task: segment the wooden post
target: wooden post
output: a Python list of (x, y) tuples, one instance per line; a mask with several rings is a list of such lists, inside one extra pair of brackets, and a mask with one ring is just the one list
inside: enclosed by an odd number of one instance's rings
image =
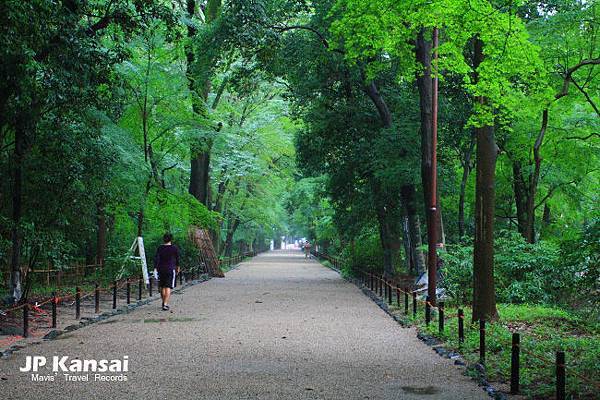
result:
[(413, 291), (412, 294), (413, 312), (413, 317), (415, 318), (417, 314), (417, 305), (416, 292)]
[(98, 314), (100, 313), (100, 294), (99, 285), (97, 282), (95, 285), (95, 313)]
[(80, 319), (80, 298), (81, 292), (79, 287), (76, 287), (75, 299), (76, 313), (76, 318), (77, 320)]
[(56, 328), (57, 326), (57, 305), (58, 299), (56, 296), (56, 292), (53, 292), (52, 294), (53, 298), (51, 304), (52, 302), (52, 328)]
[(566, 364), (565, 355), (564, 351), (557, 351), (556, 354), (556, 400), (565, 400), (566, 396)]
[(113, 301), (112, 308), (115, 309), (117, 308), (117, 281), (113, 281)]
[(481, 319), (479, 322), (480, 328), (480, 344), (479, 348), (480, 358), (480, 363), (483, 364), (485, 363), (485, 352), (486, 348), (485, 337), (486, 324), (485, 320)]
[(510, 391), (511, 394), (518, 394), (519, 390), (520, 371), (520, 337), (519, 333), (513, 333), (512, 336), (511, 362), (511, 368)]
[(464, 344), (464, 313), (462, 309), (458, 309), (458, 333), (459, 347), (463, 342)]
[(444, 331), (444, 302), (440, 301), (438, 303), (439, 319), (438, 317), (439, 325), (439, 333), (443, 333)]
[(27, 338), (29, 335), (29, 320), (28, 316), (29, 312), (29, 304), (25, 303), (23, 307), (23, 337)]

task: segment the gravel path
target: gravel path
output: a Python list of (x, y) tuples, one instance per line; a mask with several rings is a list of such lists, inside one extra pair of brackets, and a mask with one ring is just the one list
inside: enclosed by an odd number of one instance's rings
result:
[[(400, 327), (356, 287), (340, 278), (338, 274), (304, 258), (300, 251), (278, 251), (261, 255), (226, 274), (226, 279), (217, 279), (187, 288), (182, 293), (173, 296), (171, 312), (161, 312), (159, 301), (142, 307), (129, 314), (121, 315), (61, 336), (55, 340), (27, 347), (0, 361), (0, 392), (5, 399), (259, 399), (488, 399), (487, 394), (448, 360), (438, 356), (427, 346), (418, 340), (413, 330)], [(93, 373), (89, 374), (90, 382), (66, 382), (62, 374), (55, 375), (55, 382), (32, 382), (30, 373), (18, 371), (28, 355), (79, 357), (83, 359), (113, 359), (129, 356), (128, 382), (96, 382)], [(40, 375), (53, 374), (48, 370), (41, 370)]]

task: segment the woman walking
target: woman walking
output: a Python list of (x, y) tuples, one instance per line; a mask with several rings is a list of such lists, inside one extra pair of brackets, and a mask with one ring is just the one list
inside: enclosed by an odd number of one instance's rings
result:
[(165, 233), (163, 237), (163, 244), (158, 247), (154, 260), (154, 266), (158, 273), (159, 289), (160, 287), (162, 302), (162, 311), (169, 311), (169, 302), (171, 290), (175, 285), (176, 277), (180, 270), (179, 263), (179, 250), (177, 246), (172, 243), (173, 236), (169, 233)]

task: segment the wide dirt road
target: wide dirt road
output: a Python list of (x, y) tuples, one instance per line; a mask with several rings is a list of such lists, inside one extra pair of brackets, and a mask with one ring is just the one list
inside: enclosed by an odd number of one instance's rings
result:
[[(159, 301), (142, 307), (129, 314), (118, 316), (64, 335), (55, 340), (28, 347), (0, 361), (0, 392), (3, 399), (280, 399), (486, 399), (488, 395), (448, 360), (440, 357), (417, 339), (413, 330), (401, 328), (356, 287), (340, 278), (338, 274), (304, 258), (300, 251), (280, 251), (264, 254), (228, 273), (224, 279), (213, 279), (206, 283), (187, 288), (180, 294), (173, 296), (172, 312), (161, 312)], [(49, 365), (54, 355), (85, 359), (114, 359), (129, 356), (128, 382), (97, 382), (93, 373), (89, 373), (90, 382), (66, 382), (62, 372), (56, 374), (54, 382), (32, 382), (31, 373), (18, 371), (29, 355), (47, 356)], [(41, 369), (40, 375), (55, 375), (48, 369)]]

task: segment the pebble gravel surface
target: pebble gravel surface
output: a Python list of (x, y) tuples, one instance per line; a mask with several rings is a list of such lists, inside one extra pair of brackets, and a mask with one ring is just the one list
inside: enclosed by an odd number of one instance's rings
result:
[[(313, 399), (490, 399), (483, 390), (450, 360), (441, 357), (418, 339), (413, 329), (401, 327), (355, 286), (313, 260), (306, 260), (299, 250), (282, 250), (262, 254), (232, 270), (223, 278), (188, 287), (173, 295), (170, 312), (160, 311), (160, 302), (150, 303), (130, 312), (63, 334), (52, 340), (30, 345), (0, 360), (0, 399), (17, 399), (218, 399), (229, 400), (272, 399), (276, 400)], [(68, 373), (74, 376), (88, 376), (88, 382), (66, 381), (64, 372), (52, 373), (52, 356), (68, 356), (72, 359), (122, 359), (125, 354), (128, 359), (127, 381), (96, 380), (96, 373)], [(49, 364), (38, 371), (40, 377), (54, 376), (54, 381), (32, 381), (32, 373), (18, 370), (25, 365), (27, 356), (46, 356)], [(120, 373), (98, 375), (118, 377)]]

